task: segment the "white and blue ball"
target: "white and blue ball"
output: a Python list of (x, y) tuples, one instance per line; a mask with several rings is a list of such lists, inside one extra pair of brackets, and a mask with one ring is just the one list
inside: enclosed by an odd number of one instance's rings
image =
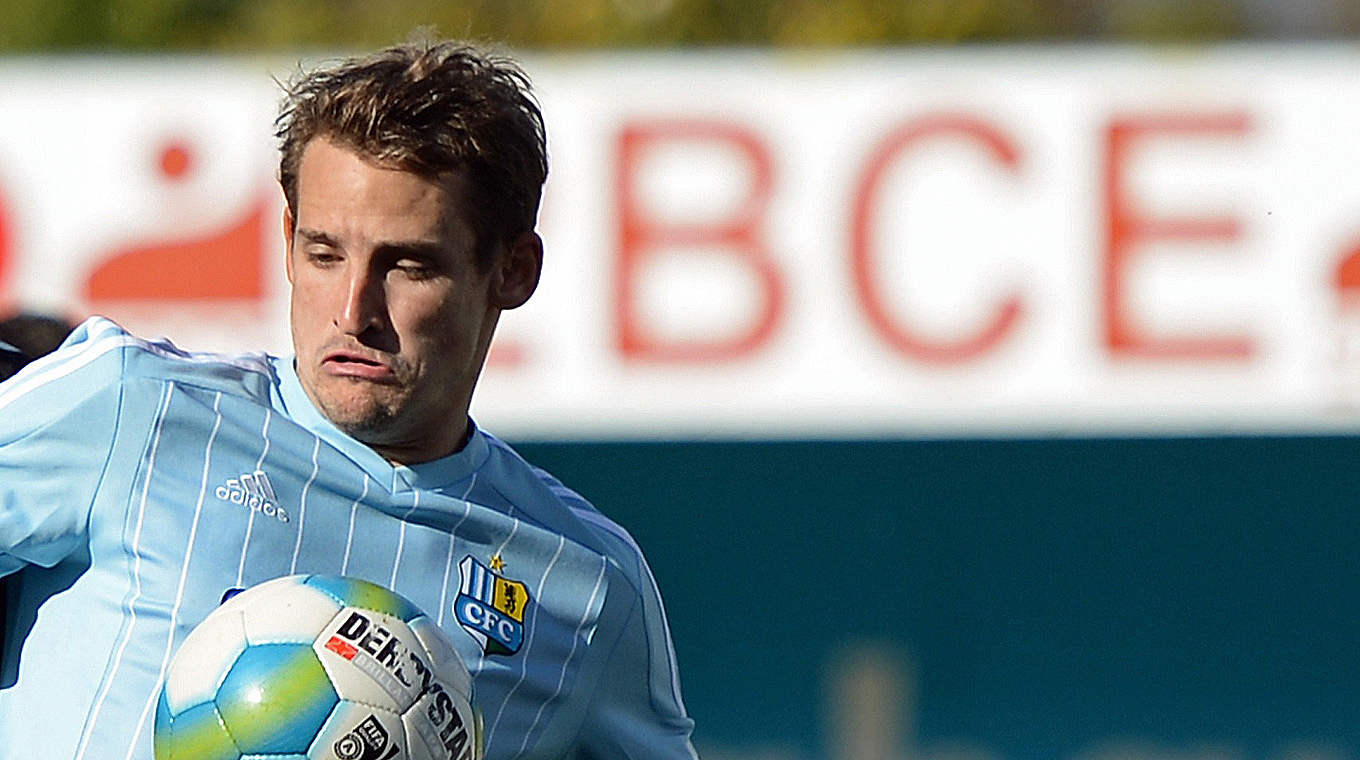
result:
[(170, 664), (157, 709), (154, 738), (156, 760), (478, 760), (481, 755), (480, 719), (471, 705), (471, 677), (448, 639), (423, 612), (395, 592), (365, 581), (342, 576), (296, 575), (265, 582), (232, 597), (206, 617), (186, 638)]

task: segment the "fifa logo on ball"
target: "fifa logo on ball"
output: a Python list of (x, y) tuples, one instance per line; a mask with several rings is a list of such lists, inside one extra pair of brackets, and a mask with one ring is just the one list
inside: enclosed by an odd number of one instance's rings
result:
[[(388, 733), (374, 715), (370, 715), (350, 732), (334, 743), (333, 749), (338, 760), (390, 760), (399, 753), (400, 748), (391, 742)], [(384, 756), (384, 750), (391, 750)]]

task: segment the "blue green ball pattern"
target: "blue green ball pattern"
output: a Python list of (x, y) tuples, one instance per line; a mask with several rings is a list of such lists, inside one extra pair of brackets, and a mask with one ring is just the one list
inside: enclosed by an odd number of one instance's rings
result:
[(223, 723), (214, 703), (209, 702), (190, 708), (171, 718), (168, 713), (163, 692), (158, 704), (155, 722), (155, 760), (238, 760), (240, 753)]
[[(235, 661), (211, 702), (196, 705), (170, 716), (163, 690), (158, 701), (154, 727), (154, 760), (305, 760), (310, 745), (340, 700), (312, 647), (300, 644), (263, 644), (248, 647)], [(424, 613), (403, 597), (379, 585), (347, 576), (295, 576), (294, 582), (308, 585), (329, 595), (342, 607), (350, 606), (388, 614), (408, 622)], [(281, 724), (278, 716), (286, 714), (290, 718)]]
[(305, 584), (331, 595), (341, 606), (350, 606), (382, 613), (396, 617), (408, 623), (424, 613), (403, 597), (388, 589), (373, 583), (352, 577), (321, 575), (314, 575), (306, 578)]
[[(237, 659), (211, 702), (196, 706), (170, 717), (163, 693), (159, 702), (155, 727), (155, 760), (233, 760), (252, 755), (268, 755), (271, 760), (282, 760), (281, 755), (305, 756), (310, 744), (340, 700), (310, 645), (274, 644), (250, 647)], [(289, 715), (288, 721), (280, 723), (279, 715)]]
[[(305, 753), (319, 730), (339, 700), (320, 661), (309, 645), (275, 644), (250, 647), (238, 658), (220, 687), (215, 700), (218, 710), (237, 747), (245, 754)], [(280, 726), (279, 715), (289, 715), (289, 720)]]

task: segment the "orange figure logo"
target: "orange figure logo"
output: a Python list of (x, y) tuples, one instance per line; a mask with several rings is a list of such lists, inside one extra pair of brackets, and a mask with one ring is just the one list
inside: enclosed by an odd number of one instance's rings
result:
[[(258, 300), (264, 297), (263, 244), (269, 201), (262, 199), (256, 201), (242, 219), (226, 228), (197, 237), (149, 244), (137, 244), (113, 252), (106, 261), (93, 272), (86, 285), (86, 296), (91, 301), (157, 301)], [(183, 181), (194, 169), (194, 156), (187, 145), (171, 141), (159, 152), (157, 167), (162, 177), (170, 181)]]

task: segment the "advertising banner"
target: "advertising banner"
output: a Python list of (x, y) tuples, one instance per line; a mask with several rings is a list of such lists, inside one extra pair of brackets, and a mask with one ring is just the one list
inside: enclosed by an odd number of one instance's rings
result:
[[(1088, 48), (526, 56), (549, 124), (551, 171), (540, 221), (547, 252), (542, 286), (530, 304), (505, 316), (474, 409), (487, 426), (521, 437), (850, 437), (1348, 431), (1360, 424), (1360, 149), (1355, 50), (1322, 46), (1168, 51)], [(10, 59), (0, 69), (0, 296), (7, 307), (110, 315), (141, 334), (168, 336), (190, 349), (288, 351), (273, 119), (293, 60), (157, 59)]]

